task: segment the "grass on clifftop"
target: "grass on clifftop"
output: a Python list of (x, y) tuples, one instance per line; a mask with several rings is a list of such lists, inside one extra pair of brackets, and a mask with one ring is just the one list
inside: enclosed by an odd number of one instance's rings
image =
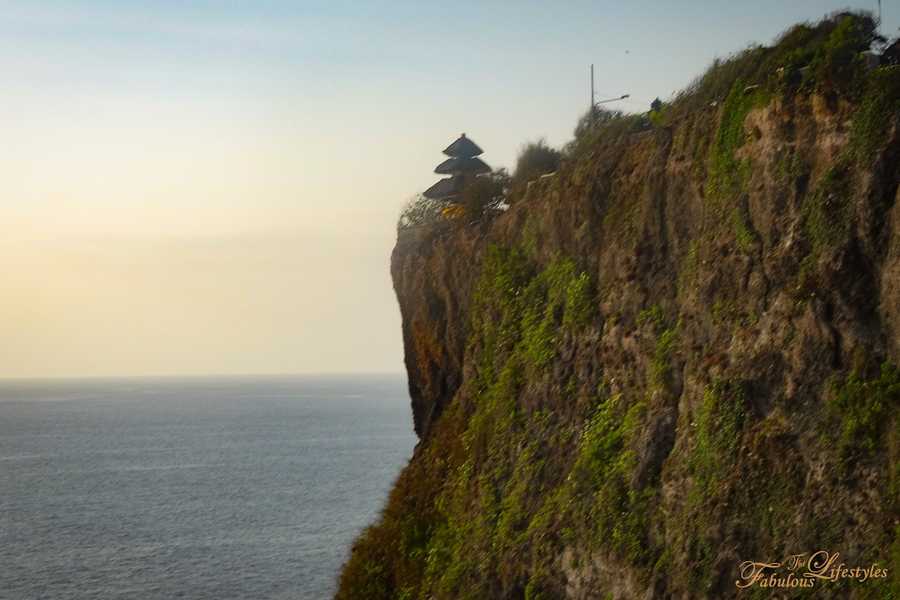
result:
[(731, 94), (737, 82), (743, 82), (746, 86), (757, 85), (770, 94), (819, 93), (833, 93), (858, 98), (865, 69), (860, 52), (867, 51), (878, 38), (876, 22), (870, 13), (844, 13), (835, 14), (815, 24), (804, 23), (796, 25), (782, 33), (772, 46), (752, 46), (724, 60), (716, 59), (708, 70), (677, 95), (670, 109), (670, 118), (677, 119), (686, 113), (708, 108), (710, 104), (723, 101)]
[[(871, 48), (874, 42), (880, 40), (875, 19), (867, 12), (843, 12), (832, 15), (816, 24), (798, 24), (785, 31), (771, 46), (755, 45), (724, 59), (716, 59), (709, 68), (675, 96), (672, 101), (647, 114), (627, 114), (616, 111), (600, 111), (593, 117), (584, 115), (575, 130), (575, 139), (567, 147), (567, 154), (571, 157), (617, 141), (627, 134), (673, 124), (696, 113), (716, 110), (724, 103), (723, 126), (717, 139), (718, 155), (713, 157), (713, 188), (719, 188), (727, 182), (720, 180), (735, 167), (732, 150), (742, 144), (742, 118), (749, 109), (775, 96), (790, 96), (801, 93), (836, 94), (858, 102), (866, 89), (866, 70), (861, 53)], [(872, 105), (872, 113), (883, 114), (884, 105)]]

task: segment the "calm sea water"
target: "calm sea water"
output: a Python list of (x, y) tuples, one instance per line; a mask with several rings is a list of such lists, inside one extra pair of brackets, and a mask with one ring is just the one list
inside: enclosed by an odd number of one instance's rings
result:
[(134, 379), (37, 382), (0, 382), (0, 599), (127, 599), (328, 598), (335, 592), (337, 574), (355, 536), (378, 515), (393, 480), (410, 456), (415, 442), (405, 381), (399, 377), (311, 378)]

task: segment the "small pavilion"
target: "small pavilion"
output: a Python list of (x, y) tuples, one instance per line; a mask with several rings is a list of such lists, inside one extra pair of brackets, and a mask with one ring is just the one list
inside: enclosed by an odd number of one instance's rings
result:
[(465, 187), (474, 177), (491, 171), (490, 167), (478, 157), (483, 153), (481, 148), (463, 133), (442, 152), (449, 157), (435, 168), (435, 173), (449, 176), (440, 180), (422, 193), (426, 198), (453, 203), (458, 203)]

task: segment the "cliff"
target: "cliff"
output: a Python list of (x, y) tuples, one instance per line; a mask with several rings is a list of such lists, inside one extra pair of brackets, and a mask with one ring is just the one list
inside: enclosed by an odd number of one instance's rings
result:
[[(419, 445), (392, 491), (382, 517), (359, 538), (341, 577), (340, 598), (557, 598), (900, 597), (900, 237), (900, 66), (865, 67), (857, 52), (873, 26), (865, 17), (845, 15), (789, 31), (774, 47), (752, 49), (714, 68), (651, 123), (630, 116), (611, 121), (574, 146), (557, 175), (537, 181), (502, 214), (464, 225), (400, 231), (390, 269), (402, 314), (406, 364)], [(817, 579), (811, 588), (765, 589), (758, 582), (739, 590), (744, 561), (775, 562), (819, 551), (841, 554), (837, 564), (887, 569), (886, 577)]]

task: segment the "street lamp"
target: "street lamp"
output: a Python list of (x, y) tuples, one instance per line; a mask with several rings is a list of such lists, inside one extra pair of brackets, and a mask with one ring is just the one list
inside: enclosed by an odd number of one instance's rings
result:
[(598, 101), (594, 103), (595, 105), (600, 104), (606, 103), (613, 102), (626, 99), (630, 97), (630, 94), (623, 94), (622, 96), (614, 98)]

